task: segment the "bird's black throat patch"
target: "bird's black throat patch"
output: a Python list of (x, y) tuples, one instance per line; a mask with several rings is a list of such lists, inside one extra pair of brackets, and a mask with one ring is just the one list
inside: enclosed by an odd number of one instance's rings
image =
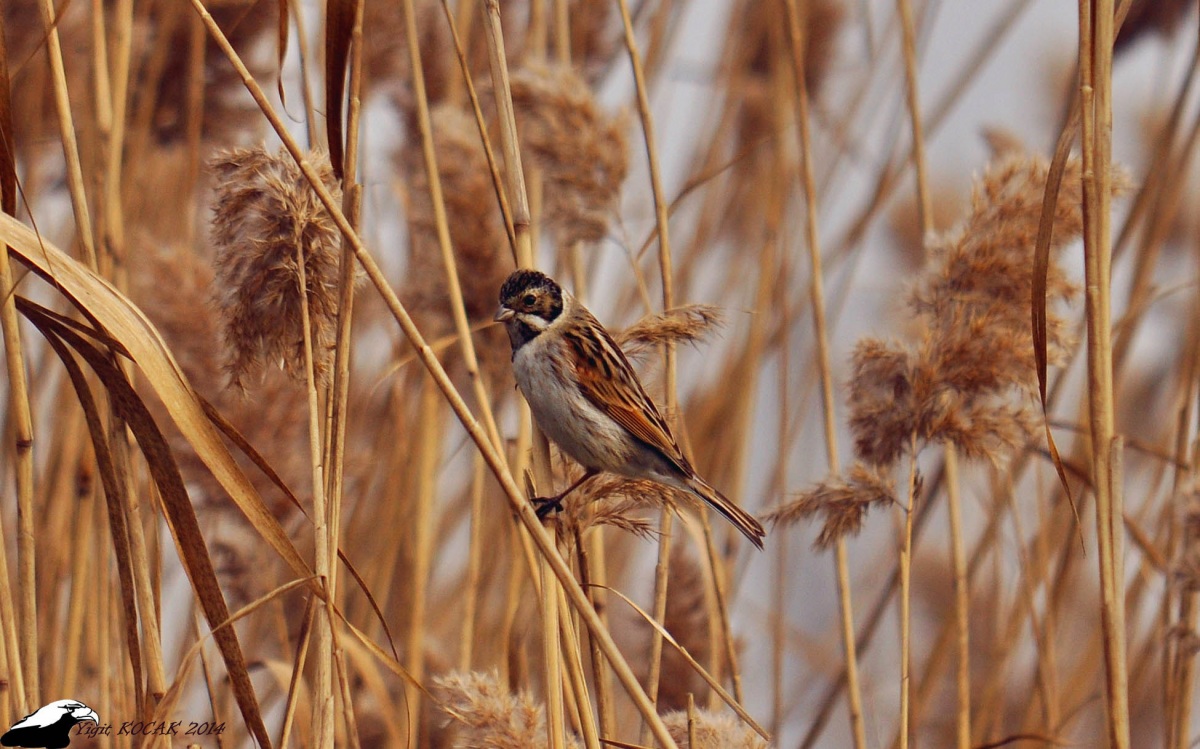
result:
[(501, 306), (517, 313), (505, 322), (506, 327), (514, 353), (521, 347), (537, 336), (541, 330), (521, 320), (521, 315), (532, 315), (550, 323), (562, 314), (564, 307), (563, 292), (560, 286), (546, 275), (532, 269), (518, 269), (509, 276), (500, 289), (499, 299)]

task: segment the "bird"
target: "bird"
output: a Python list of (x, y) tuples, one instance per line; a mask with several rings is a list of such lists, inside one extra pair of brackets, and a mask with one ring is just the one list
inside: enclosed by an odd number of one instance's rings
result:
[(539, 518), (561, 508), (562, 498), (599, 473), (607, 472), (633, 479), (647, 479), (694, 494), (722, 515), (760, 550), (766, 533), (759, 521), (716, 490), (698, 474), (680, 448), (667, 423), (641, 383), (622, 350), (597, 318), (577, 299), (547, 275), (532, 269), (517, 269), (501, 285), (495, 321), (503, 323), (511, 343), (513, 374), (539, 429), (565, 453), (585, 468), (584, 474), (557, 496), (535, 499)]
[(62, 699), (47, 704), (13, 724), (10, 729), (0, 737), (0, 746), (9, 747), (44, 747), (48, 749), (61, 749), (70, 745), (70, 731), (76, 724), (86, 721), (99, 723), (99, 717), (93, 710), (83, 703), (76, 700)]

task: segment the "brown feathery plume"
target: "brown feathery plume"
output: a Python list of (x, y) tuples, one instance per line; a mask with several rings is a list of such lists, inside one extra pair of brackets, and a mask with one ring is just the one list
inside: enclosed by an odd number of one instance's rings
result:
[(595, 477), (565, 498), (559, 520), (571, 538), (595, 525), (612, 526), (644, 539), (653, 538), (657, 532), (654, 523), (635, 514), (648, 509), (660, 510), (665, 507), (676, 509), (680, 498), (690, 496), (664, 485), (646, 480), (634, 480), (606, 473)]
[(569, 246), (578, 241), (594, 242), (604, 237), (618, 205), (620, 190), (628, 168), (628, 149), (623, 118), (610, 116), (601, 109), (588, 85), (572, 67), (532, 65), (513, 72), (511, 80), (512, 97), (522, 146), (528, 153), (530, 161), (541, 169), (544, 177), (544, 220), (562, 246)]
[[(198, 22), (188, 4), (168, 0), (135, 4), (134, 30), (135, 52), (141, 56), (133, 65), (134, 80), (130, 82), (131, 112), (137, 122), (146, 122), (157, 144), (171, 144), (186, 138), (189, 119), (202, 116), (201, 135), (205, 140), (222, 144), (235, 144), (262, 119), (260, 111), (214, 40), (207, 34), (200, 38), (193, 35), (193, 24)], [(223, 0), (206, 4), (214, 19), (256, 79), (263, 80), (273, 76), (273, 51), (258, 43), (277, 28), (277, 8), (283, 7), (269, 0)], [(202, 112), (190, 111), (188, 85), (193, 75), (188, 49), (197, 37), (204, 46), (202, 79), (204, 88)], [(160, 55), (161, 49), (171, 49), (173, 54)]]
[[(704, 573), (694, 556), (682, 544), (672, 546), (669, 567), (670, 582), (668, 589), (663, 625), (676, 641), (699, 663), (709, 663), (711, 656), (711, 645), (708, 622), (709, 609), (706, 604)], [(662, 671), (657, 704), (660, 713), (687, 709), (689, 693), (698, 696), (706, 692), (707, 686), (703, 679), (674, 647), (664, 646), (662, 654)]]
[(1129, 48), (1139, 39), (1153, 33), (1164, 37), (1172, 34), (1181, 24), (1185, 15), (1195, 4), (1195, 0), (1134, 0), (1122, 25), (1114, 41), (1114, 54), (1118, 54)]
[(590, 0), (573, 0), (569, 7), (570, 39), (572, 60), (591, 83), (595, 84), (609, 68), (622, 44), (622, 28), (617, 12), (619, 6), (615, 3), (597, 2)]
[[(435, 106), (430, 113), (435, 150), (450, 236), (457, 267), (465, 311), (471, 325), (492, 322), (498, 290), (511, 269), (511, 258), (484, 152), (474, 116), (451, 104)], [(439, 246), (428, 177), (419, 141), (408, 144), (397, 157), (397, 166), (406, 177), (404, 198), (411, 240), (409, 282), (403, 297), (433, 336), (454, 333), (445, 267)], [(484, 369), (494, 376), (508, 376), (509, 344), (501, 326), (490, 326), (477, 335), (477, 353)]]
[[(1028, 306), (1032, 292), (1034, 251), (1048, 166), (1043, 159), (1010, 152), (999, 157), (987, 170), (974, 189), (971, 213), (958, 228), (930, 241), (931, 267), (917, 285), (909, 301), (925, 332), (913, 347), (867, 338), (854, 351), (850, 422), (860, 460), (879, 465), (894, 463), (907, 448), (912, 434), (922, 443), (951, 441), (968, 457), (997, 459), (1029, 438), (1037, 422), (1031, 409), (1036, 387)], [(1068, 162), (1055, 210), (1052, 250), (1057, 251), (1078, 237), (1083, 227), (1080, 209), (1081, 163), (1076, 158)], [(1054, 310), (1055, 304), (1072, 296), (1076, 290), (1052, 258), (1047, 279), (1048, 354), (1051, 362), (1060, 361), (1067, 344), (1067, 324)], [(1013, 395), (1025, 397), (1014, 404)]]
[(650, 314), (628, 327), (614, 334), (614, 338), (628, 358), (634, 359), (656, 352), (662, 344), (670, 342), (679, 343), (689, 343), (702, 340), (714, 329), (724, 323), (721, 309), (713, 305), (691, 304), (667, 312)]
[[(458, 724), (458, 731), (451, 744), (455, 749), (539, 749), (547, 746), (547, 736), (545, 708), (525, 692), (513, 694), (503, 685), (497, 673), (465, 672), (456, 671), (434, 679), (434, 686), (444, 712)], [(575, 737), (567, 735), (567, 747), (577, 749), (580, 745)]]
[(728, 713), (716, 713), (705, 710), (693, 711), (694, 722), (695, 748), (689, 742), (688, 715), (686, 711), (664, 714), (663, 719), (672, 738), (681, 749), (767, 749), (768, 743), (735, 716)]
[[(407, 46), (403, 14), (397, 4), (386, 0), (366, 0), (364, 7), (363, 32), (364, 62), (363, 66), (364, 84), (368, 92), (383, 91), (407, 115), (411, 131), (415, 132), (415, 102), (411, 85), (410, 55)], [(425, 0), (415, 0), (414, 7), (426, 92), (431, 105), (445, 100), (453, 76), (460, 76), (448, 28), (440, 2)]]
[[(331, 360), (337, 312), (340, 234), (291, 156), (282, 148), (274, 155), (261, 147), (221, 152), (210, 164), (218, 179), (211, 236), (216, 249), (213, 295), (218, 310), (226, 353), (225, 368), (234, 383), (240, 385), (243, 377), (266, 362), (279, 361), (290, 376), (302, 379), (306, 370), (297, 251), (303, 256), (315, 368), (318, 378), (324, 378)], [(325, 154), (311, 151), (307, 158), (315, 166), (325, 186), (336, 195), (341, 194)]]
[(1184, 590), (1190, 592), (1200, 592), (1200, 496), (1193, 494), (1186, 498), (1186, 506), (1183, 516), (1183, 528), (1184, 542), (1181, 546), (1179, 559), (1175, 563), (1174, 576), (1176, 583)]
[(860, 531), (867, 511), (874, 505), (887, 505), (895, 502), (895, 488), (891, 479), (875, 467), (856, 462), (845, 477), (833, 477), (802, 493), (791, 502), (768, 513), (765, 519), (774, 524), (791, 525), (820, 513), (826, 519), (814, 545), (818, 549), (830, 548), (839, 538), (856, 535)]

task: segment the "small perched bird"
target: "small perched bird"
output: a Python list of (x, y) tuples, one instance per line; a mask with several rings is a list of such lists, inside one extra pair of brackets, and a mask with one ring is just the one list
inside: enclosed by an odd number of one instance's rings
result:
[(86, 721), (99, 723), (98, 715), (85, 704), (75, 700), (62, 699), (52, 702), (42, 707), (18, 721), (0, 737), (0, 746), (9, 747), (43, 747), (47, 749), (62, 749), (70, 744), (70, 731), (76, 724)]
[(560, 506), (562, 498), (599, 472), (606, 471), (633, 479), (648, 479), (692, 493), (721, 513), (758, 548), (763, 548), (764, 529), (758, 521), (703, 480), (683, 454), (663, 417), (645, 390), (622, 351), (602, 325), (582, 304), (545, 274), (521, 268), (509, 276), (500, 289), (500, 307), (494, 319), (505, 324), (511, 342), (514, 375), (539, 428), (565, 452), (585, 468), (585, 474), (559, 495), (539, 500), (539, 517)]

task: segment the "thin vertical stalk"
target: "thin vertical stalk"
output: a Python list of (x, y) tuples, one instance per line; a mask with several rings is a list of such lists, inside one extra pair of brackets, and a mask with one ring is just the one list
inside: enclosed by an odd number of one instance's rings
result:
[(944, 459), (952, 548), (955, 602), (955, 625), (957, 632), (957, 660), (956, 680), (958, 701), (957, 710), (956, 732), (958, 749), (969, 749), (971, 742), (971, 712), (969, 618), (969, 595), (965, 546), (963, 540), (957, 450), (953, 442), (946, 442), (944, 449)]
[(1111, 451), (1115, 430), (1112, 372), (1111, 308), (1111, 186), (1112, 81), (1111, 76), (1114, 8), (1112, 0), (1079, 0), (1079, 46), (1082, 129), (1084, 238), (1087, 328), (1087, 385), (1091, 436), (1092, 476), (1095, 498), (1101, 598), (1101, 617), (1108, 705), (1106, 716), (1110, 747), (1125, 749), (1130, 746), (1127, 670), (1125, 650), (1122, 538), (1123, 534), (1120, 492), (1114, 492)]
[(52, 0), (41, 0), (38, 4), (43, 23), (58, 125), (66, 163), (67, 181), (78, 235), (86, 263), (93, 271), (98, 269), (94, 230), (88, 206), (79, 151), (68, 94), (65, 69), (57, 26), (58, 20)]
[[(486, 123), (475, 87), (471, 79), (471, 73), (456, 20), (449, 6), (449, 0), (442, 0), (443, 9), (450, 31), (464, 84), (470, 100), (486, 158), (510, 247), (515, 262), (519, 263), (512, 214), (506, 192), (504, 180), (500, 173)], [(465, 2), (460, 5), (460, 10), (470, 8), (473, 3)], [(464, 16), (468, 21), (475, 16), (465, 11)], [(451, 82), (457, 82), (459, 78), (452, 78)]]
[(408, 741), (410, 746), (418, 746), (421, 692), (412, 685), (424, 681), (424, 646), (429, 579), (432, 566), (433, 540), (433, 526), (432, 515), (437, 482), (437, 468), (441, 459), (442, 431), (439, 415), (441, 405), (436, 388), (430, 379), (422, 378), (418, 422), (414, 431), (422, 437), (418, 444), (416, 505), (412, 521), (413, 555), (409, 596), (411, 601), (410, 622), (406, 645), (407, 668), (414, 681), (405, 681), (406, 699), (410, 712)]
[(913, 141), (912, 148), (912, 161), (915, 168), (920, 221), (923, 231), (928, 231), (932, 227), (931, 204), (925, 166), (924, 135), (918, 88), (915, 31), (911, 4), (911, 0), (896, 0), (898, 13), (901, 21), (902, 37), (902, 51), (904, 63), (906, 102), (910, 118)]
[(484, 0), (486, 41), (488, 45), (490, 66), (502, 139), (502, 152), (504, 157), (508, 199), (512, 214), (516, 262), (518, 267), (530, 268), (534, 266), (533, 249), (530, 232), (530, 212), (517, 135), (501, 22), (499, 0)]
[(471, 670), (475, 631), (475, 620), (479, 604), (481, 573), (483, 550), (483, 495), (485, 466), (481, 457), (477, 455), (473, 460), (472, 480), (470, 490), (470, 531), (462, 624), (458, 668), (463, 671)]
[[(586, 539), (577, 532), (575, 541), (581, 585), (587, 594), (591, 603), (607, 625), (606, 599), (600, 598), (606, 583), (604, 563), (594, 561), (597, 556), (602, 556), (604, 549), (601, 536), (596, 531), (600, 529), (596, 527)], [(596, 639), (589, 632), (588, 637), (600, 728), (600, 739), (615, 738), (615, 718), (613, 705), (611, 681)]]
[[(19, 511), (23, 511), (26, 522), (32, 523), (33, 479), (34, 475), (32, 418), (21, 337), (15, 305), (14, 283), (7, 244), (3, 245), (0, 252), (0, 331), (3, 335), (8, 383), (8, 412), (12, 417)], [(40, 705), (36, 691), (36, 675), (27, 692), (28, 670), (36, 671), (37, 658), (36, 632), (25, 634), (24, 609), (32, 604), (23, 592), (19, 600), (14, 598), (6, 554), (0, 551), (0, 637), (2, 637), (16, 712)], [(22, 625), (18, 627), (16, 611), (22, 611)], [(34, 637), (32, 649), (26, 645), (26, 637)], [(22, 533), (22, 521), (18, 519), (18, 534)], [(0, 537), (5, 537), (3, 525), (0, 521)], [(33, 663), (24, 663), (32, 651)], [(19, 568), (20, 581), (23, 585), (24, 577)], [(31, 534), (26, 543), (33, 544)]]
[[(806, 211), (805, 229), (810, 263), (810, 295), (822, 397), (824, 434), (830, 473), (835, 475), (840, 469), (832, 371), (826, 315), (818, 216), (818, 203), (812, 159), (809, 102), (804, 61), (807, 39), (796, 0), (786, 0), (785, 8), (788, 19), (789, 42), (795, 87), (795, 101), (801, 159), (801, 181), (804, 192)], [(866, 745), (865, 728), (853, 625), (852, 595), (847, 553), (844, 538), (839, 536), (835, 544), (835, 567), (838, 590), (840, 631), (846, 663), (847, 689), (851, 727), (856, 749), (864, 749)]]
[(417, 106), (417, 118), (422, 144), (422, 150), (428, 181), (429, 197), (432, 203), (436, 232), (449, 287), (447, 293), (466, 370), (471, 381), (478, 408), (489, 437), (498, 450), (502, 444), (491, 408), (491, 401), (480, 373), (452, 247), (433, 135), (419, 46), (419, 40), (413, 0), (404, 0), (403, 11), (414, 93)]
[(899, 587), (901, 653), (900, 660), (900, 700), (898, 742), (899, 749), (907, 749), (909, 742), (911, 702), (911, 575), (913, 540), (913, 528), (917, 506), (917, 439), (915, 431), (910, 439), (910, 461), (907, 493), (908, 505), (903, 510), (905, 516), (903, 541), (899, 561)]
[(542, 582), (541, 610), (542, 642), (546, 676), (547, 740), (549, 749), (565, 749), (566, 739), (563, 695), (562, 652), (560, 641), (560, 613), (555, 592), (559, 587), (555, 582), (547, 561), (543, 558), (539, 564)]
[[(618, 0), (623, 25), (625, 45), (627, 49), (634, 77), (638, 112), (642, 127), (647, 158), (659, 241), (659, 265), (662, 287), (662, 303), (664, 311), (674, 308), (673, 280), (668, 208), (661, 180), (654, 126), (644, 69), (633, 27), (627, 0)], [(664, 508), (661, 514), (658, 558), (655, 570), (655, 596), (652, 615), (654, 620), (661, 623), (665, 617), (668, 590), (673, 516), (669, 508)], [(676, 383), (676, 355), (673, 341), (664, 344), (665, 404), (669, 419), (677, 412)], [(652, 634), (647, 692), (652, 701), (656, 701), (661, 673), (662, 635), (656, 628)]]
[(597, 731), (596, 717), (593, 711), (582, 664), (582, 650), (575, 624), (569, 614), (570, 610), (561, 587), (556, 585), (559, 609), (563, 614), (560, 619), (563, 652), (570, 684), (579, 710), (579, 726), (587, 749), (600, 749), (600, 743)]
[[(315, 376), (315, 365), (307, 289), (306, 264), (302, 244), (297, 243), (296, 256), (302, 327), (304, 340), (309, 442), (313, 501), (313, 528), (315, 547), (315, 559), (314, 570), (321, 586), (327, 586), (330, 578), (337, 547), (331, 550), (328, 529), (329, 519), (322, 460), (321, 411)], [(333, 602), (327, 593), (314, 622), (316, 645), (315, 677), (312, 692), (312, 739), (317, 746), (332, 746), (335, 734), (335, 709), (333, 687)]]

